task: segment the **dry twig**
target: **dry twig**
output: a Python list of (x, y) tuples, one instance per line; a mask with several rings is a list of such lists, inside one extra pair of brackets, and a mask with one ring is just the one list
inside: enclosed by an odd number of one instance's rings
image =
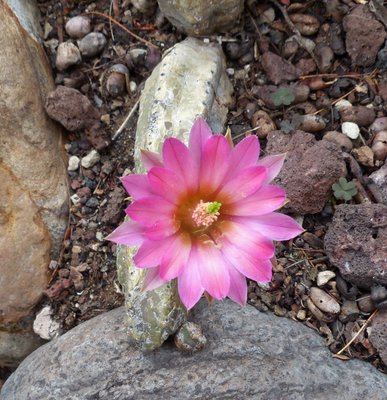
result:
[(133, 116), (139, 105), (140, 99), (138, 99), (129, 113), (119, 128), (115, 133), (112, 138), (112, 141), (114, 141), (124, 129), (131, 117)]

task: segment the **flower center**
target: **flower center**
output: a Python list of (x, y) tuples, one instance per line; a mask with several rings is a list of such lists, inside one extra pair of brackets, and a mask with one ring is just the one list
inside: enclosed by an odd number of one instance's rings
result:
[(201, 200), (194, 209), (192, 213), (192, 219), (194, 226), (202, 228), (206, 228), (212, 225), (217, 220), (219, 215), (220, 215), (219, 211), (221, 207), (221, 203), (215, 201), (213, 202), (204, 202)]

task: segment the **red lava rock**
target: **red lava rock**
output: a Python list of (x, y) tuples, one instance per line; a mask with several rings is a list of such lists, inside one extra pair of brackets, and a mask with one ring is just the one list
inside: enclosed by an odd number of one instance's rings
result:
[(344, 279), (357, 286), (362, 288), (367, 289), (376, 284), (387, 285), (387, 207), (382, 204), (361, 204), (357, 205), (341, 204), (336, 209), (332, 223), (325, 237), (325, 250), (331, 263), (339, 268)]
[(343, 122), (353, 122), (360, 126), (369, 126), (374, 122), (375, 118), (375, 112), (373, 109), (362, 106), (352, 106), (339, 111)]
[(45, 107), (46, 111), (51, 118), (57, 121), (69, 131), (77, 131), (91, 126), (98, 122), (100, 118), (99, 112), (92, 104), (88, 98), (77, 90), (63, 86), (58, 86), (55, 90), (49, 94)]
[[(279, 107), (273, 103), (273, 99), (272, 97), (275, 92), (279, 89), (279, 87), (272, 85), (264, 85), (262, 86), (255, 86), (252, 90), (253, 94), (260, 98), (265, 104), (268, 108), (272, 109), (276, 109)], [(302, 84), (297, 84), (295, 85), (281, 85), (280, 88), (285, 88), (289, 88), (293, 94), (294, 94), (295, 98), (291, 104), (295, 104), (303, 102), (307, 100), (310, 92), (309, 86)]]
[(273, 53), (268, 51), (264, 53), (261, 59), (262, 67), (265, 71), (267, 75), (268, 79), (276, 85), (282, 82), (291, 81), (297, 79), (299, 75), (297, 70), (295, 66), (290, 62)]
[(346, 49), (351, 58), (353, 64), (357, 66), (371, 66), (375, 61), (378, 51), (383, 44), (386, 38), (386, 33), (383, 25), (377, 20), (374, 17), (366, 5), (358, 5), (352, 12), (343, 19), (343, 26), (346, 33)]
[(60, 299), (64, 291), (72, 285), (72, 283), (71, 279), (61, 278), (55, 282), (47, 289), (44, 292), (49, 298), (57, 300)]
[(375, 186), (377, 190), (379, 197), (377, 200), (387, 206), (387, 164), (385, 163), (381, 168), (371, 174), (369, 177), (371, 181)]
[(96, 107), (94, 107), (88, 98), (77, 90), (63, 86), (58, 86), (54, 91), (50, 93), (47, 99), (45, 108), (48, 115), (53, 119), (57, 121), (69, 131), (85, 130), (86, 137), (93, 147), (100, 150), (108, 146), (110, 141), (104, 132), (100, 120), (100, 114)]
[(308, 75), (316, 71), (316, 67), (317, 68), (315, 63), (312, 58), (309, 58), (305, 59), (300, 59), (296, 65), (299, 75)]
[(370, 337), (371, 344), (379, 351), (379, 354), (385, 364), (387, 364), (387, 311), (379, 312), (374, 318), (372, 324), (372, 329)]
[(117, 186), (111, 193), (111, 197), (108, 202), (107, 207), (101, 218), (102, 222), (106, 223), (110, 223), (113, 225), (119, 223), (121, 218), (124, 200), (126, 196), (125, 192), (122, 188)]
[(317, 141), (312, 134), (301, 131), (296, 131), (291, 134), (286, 134), (280, 131), (273, 131), (268, 136), (267, 148), (266, 149), (269, 154), (275, 154), (287, 152), (287, 155), (283, 169), (275, 180), (277, 184), (283, 186), (286, 190), (290, 203), (285, 206), (288, 211), (304, 214), (312, 214), (317, 213), (323, 210), (325, 204), (331, 195), (331, 187), (333, 183), (337, 182), (340, 177), (346, 175), (346, 167), (342, 157), (342, 153), (337, 145), (331, 142), (325, 141)]

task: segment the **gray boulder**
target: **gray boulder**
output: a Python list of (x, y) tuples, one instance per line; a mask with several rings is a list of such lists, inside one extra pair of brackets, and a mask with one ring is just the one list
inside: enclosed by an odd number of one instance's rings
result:
[(193, 320), (201, 323), (208, 340), (206, 348), (201, 352), (193, 354), (182, 354), (171, 344), (166, 344), (159, 350), (149, 353), (141, 353), (128, 339), (126, 329), (126, 315), (123, 307), (99, 316), (75, 328), (64, 335), (41, 347), (28, 357), (5, 383), (0, 396), (1, 400), (85, 400), (176, 399), (180, 400), (207, 399), (314, 399), (337, 399), (344, 400), (367, 399), (384, 400), (387, 390), (387, 377), (380, 373), (370, 365), (357, 360), (345, 362), (333, 358), (321, 339), (316, 333), (299, 323), (260, 312), (249, 306), (242, 308), (228, 300), (208, 306), (206, 301), (202, 301), (191, 316)]

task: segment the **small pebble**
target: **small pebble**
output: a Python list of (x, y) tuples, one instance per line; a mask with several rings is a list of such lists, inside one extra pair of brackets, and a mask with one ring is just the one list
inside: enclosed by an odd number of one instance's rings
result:
[(302, 321), (306, 319), (306, 310), (304, 309), (300, 309), (297, 313), (296, 318)]
[(347, 100), (343, 99), (339, 101), (335, 104), (335, 107), (339, 112), (348, 108), (352, 107), (352, 104)]
[(37, 314), (33, 324), (33, 329), (36, 334), (45, 340), (50, 340), (55, 338), (59, 336), (60, 332), (60, 324), (52, 318), (52, 310), (50, 306), (46, 306)]
[(75, 171), (77, 170), (79, 166), (80, 160), (77, 156), (72, 156), (69, 158), (68, 167), (68, 171)]
[(136, 82), (132, 81), (130, 81), (129, 84), (129, 89), (131, 93), (135, 93), (137, 90), (137, 86)]
[(70, 198), (72, 202), (74, 205), (78, 205), (80, 202), (80, 198), (78, 194), (73, 194)]
[(98, 32), (91, 32), (85, 36), (85, 37), (78, 41), (78, 46), (82, 56), (89, 57), (93, 57), (99, 54), (104, 48), (107, 42), (106, 38), (102, 33)]
[(327, 270), (326, 271), (322, 271), (318, 273), (317, 278), (317, 284), (319, 287), (323, 286), (336, 276), (336, 275), (333, 271)]
[(98, 199), (94, 197), (90, 197), (86, 203), (86, 206), (92, 208), (94, 208), (98, 207), (99, 203), (99, 200)]
[(57, 49), (56, 64), (57, 69), (61, 71), (65, 70), (71, 66), (78, 64), (81, 60), (81, 55), (79, 49), (71, 42), (64, 42), (59, 45)]
[(374, 153), (370, 147), (366, 146), (361, 146), (361, 147), (353, 149), (352, 153), (356, 160), (362, 165), (370, 167), (374, 166)]
[(313, 302), (321, 311), (333, 314), (338, 314), (340, 311), (340, 306), (338, 302), (331, 296), (323, 290), (316, 287), (312, 287), (310, 290), (310, 297)]
[(365, 296), (357, 301), (359, 309), (363, 312), (366, 313), (370, 313), (374, 311), (375, 310), (375, 306), (370, 296)]
[(356, 123), (350, 122), (346, 122), (342, 123), (342, 133), (349, 137), (350, 139), (354, 140), (358, 138), (360, 133), (360, 131), (359, 127)]
[(319, 132), (325, 129), (326, 125), (325, 121), (324, 120), (321, 116), (317, 115), (303, 115), (301, 124), (298, 128), (307, 132), (314, 133)]
[(81, 163), (82, 167), (86, 168), (90, 168), (94, 166), (100, 159), (100, 155), (99, 154), (96, 150), (91, 150), (86, 156), (82, 158)]
[(76, 39), (79, 39), (90, 33), (91, 29), (91, 25), (90, 20), (88, 17), (84, 16), (77, 16), (72, 18), (66, 23), (65, 28), (66, 31), (69, 36)]
[(344, 301), (341, 307), (341, 310), (339, 318), (342, 322), (354, 321), (358, 316), (360, 311), (356, 302), (357, 301), (348, 300), (344, 300)]
[(192, 353), (200, 351), (203, 349), (207, 342), (207, 340), (203, 333), (201, 328), (198, 324), (191, 322), (185, 322), (179, 329), (174, 338), (176, 347), (181, 351), (186, 352)]
[(324, 134), (323, 139), (337, 144), (343, 150), (347, 152), (351, 151), (353, 147), (352, 141), (345, 135), (340, 132), (334, 131), (329, 131)]

